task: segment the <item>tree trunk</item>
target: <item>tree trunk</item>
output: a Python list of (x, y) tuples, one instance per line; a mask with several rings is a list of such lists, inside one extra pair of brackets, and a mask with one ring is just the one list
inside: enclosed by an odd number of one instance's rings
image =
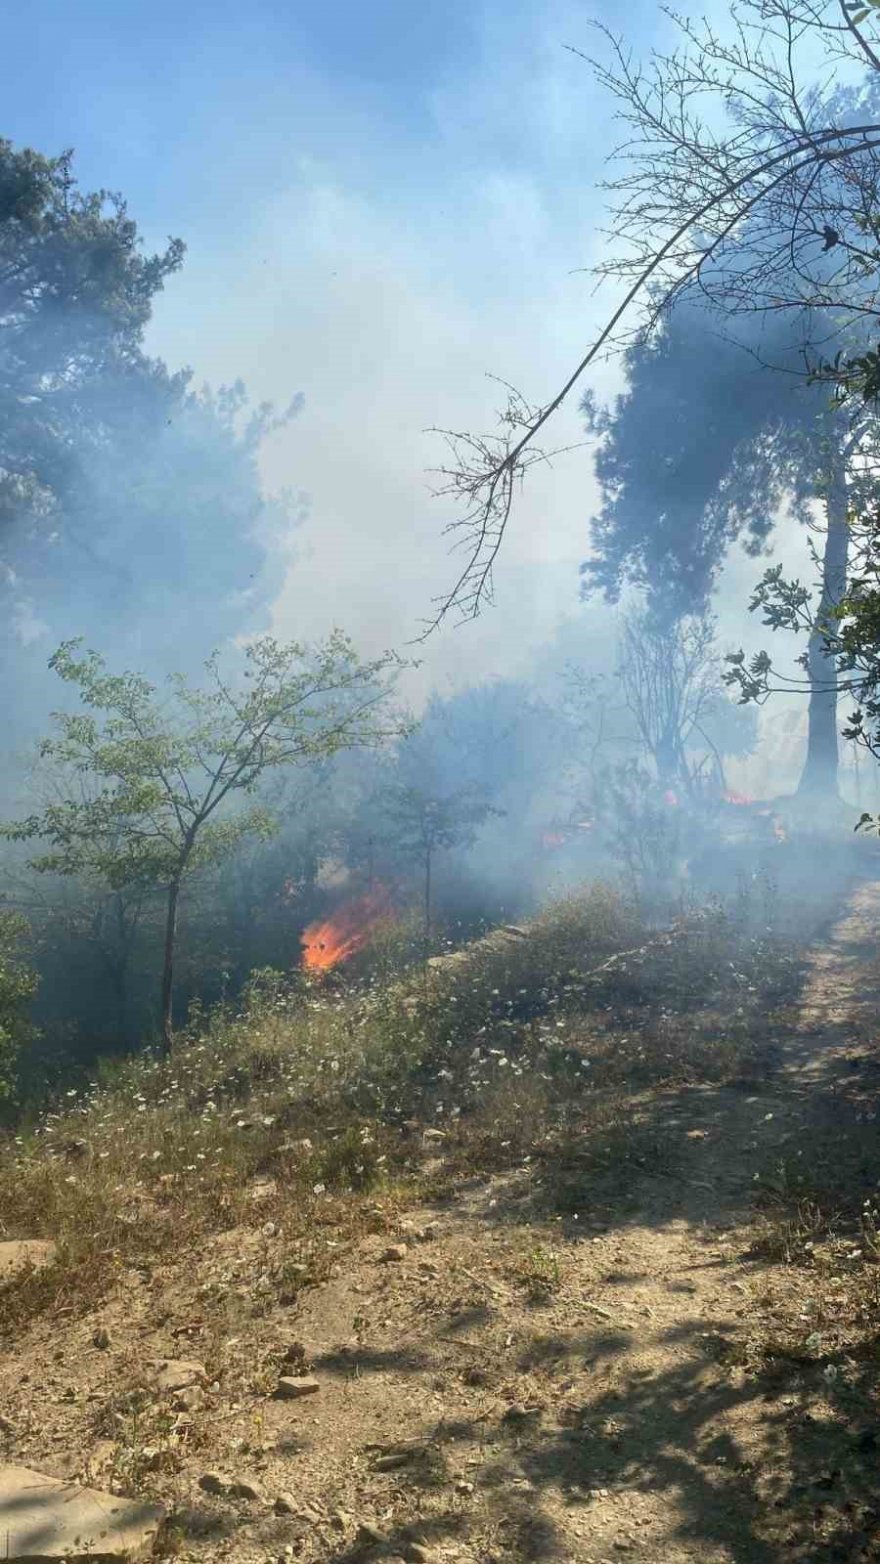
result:
[(431, 955), (431, 927), (432, 873), (432, 853), (429, 847), (426, 852), (425, 865), (425, 898), (424, 903), (425, 925), (425, 939), (426, 959)]
[(118, 952), (114, 965), (113, 980), (116, 997), (117, 1011), (117, 1023), (120, 1041), (124, 1043), (128, 1042), (128, 970), (130, 953), (128, 934), (125, 923), (125, 911), (122, 896), (118, 891), (115, 898), (115, 905), (117, 928)]
[(843, 459), (835, 461), (826, 501), (827, 530), (823, 559), (822, 595), (814, 628), (809, 640), (807, 668), (811, 689), (809, 700), (807, 754), (798, 789), (800, 795), (837, 795), (838, 786), (839, 749), (838, 740), (836, 672), (834, 663), (826, 657), (822, 627), (828, 615), (845, 592), (848, 548), (848, 502)]
[(124, 961), (111, 963), (110, 972), (110, 979), (114, 994), (116, 1014), (116, 1022), (117, 1040), (120, 1045), (125, 1045), (127, 1041), (128, 1026), (127, 1021), (127, 982), (126, 965)]
[(168, 1057), (172, 1051), (173, 1039), (173, 970), (177, 925), (177, 918), (180, 887), (180, 879), (175, 879), (169, 884), (165, 935), (161, 995), (162, 1051), (164, 1057)]

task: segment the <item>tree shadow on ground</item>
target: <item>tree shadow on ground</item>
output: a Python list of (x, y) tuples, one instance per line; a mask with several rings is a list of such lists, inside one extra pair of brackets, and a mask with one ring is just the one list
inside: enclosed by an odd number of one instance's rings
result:
[[(732, 1311), (666, 1325), (645, 1322), (537, 1331), (518, 1353), (516, 1367), (544, 1384), (539, 1406), (494, 1411), (478, 1428), (434, 1426), (424, 1432), (445, 1461), (469, 1449), (474, 1455), (474, 1495), (462, 1509), (400, 1525), (371, 1553), (376, 1559), (405, 1556), (408, 1544), (451, 1537), (465, 1547), (461, 1557), (481, 1562), (604, 1560), (628, 1551), (645, 1558), (708, 1559), (739, 1564), (862, 1564), (880, 1558), (878, 1335), (816, 1356), (773, 1341), (773, 1315), (739, 1317)], [(774, 1169), (804, 1153), (814, 1175), (824, 1155), (830, 1199), (857, 1211), (864, 1190), (875, 1190), (880, 1155), (876, 1115), (880, 1052), (868, 1046), (875, 1011), (862, 999), (855, 1015), (819, 1005), (787, 1051), (768, 1059), (766, 1078), (730, 1085), (692, 1085), (639, 1094), (625, 1123), (595, 1124), (581, 1137), (574, 1125), (532, 1163), (527, 1190), (513, 1173), (508, 1196), (503, 1179), (470, 1180), (457, 1191), (469, 1218), (491, 1229), (515, 1229), (557, 1218), (565, 1239), (587, 1241), (592, 1227), (612, 1236), (637, 1226), (657, 1232), (686, 1224), (692, 1243), (716, 1246), (719, 1227), (732, 1236), (732, 1258), (763, 1280), (768, 1258), (749, 1243), (757, 1182), (760, 1199)], [(729, 1261), (710, 1252), (665, 1279), (666, 1292), (680, 1298), (695, 1290), (694, 1275), (723, 1271)], [(395, 1508), (415, 1513), (435, 1482), (416, 1469), (399, 1474)], [(625, 1264), (602, 1277), (603, 1287), (636, 1287), (644, 1274)], [(570, 1364), (579, 1369), (577, 1398), (560, 1394)], [(492, 1311), (474, 1305), (462, 1328), (480, 1328)], [(335, 1564), (366, 1556), (358, 1547), (332, 1555)], [(792, 1288), (810, 1289), (810, 1272), (793, 1272)], [(794, 1184), (777, 1197), (796, 1206), (800, 1196)]]

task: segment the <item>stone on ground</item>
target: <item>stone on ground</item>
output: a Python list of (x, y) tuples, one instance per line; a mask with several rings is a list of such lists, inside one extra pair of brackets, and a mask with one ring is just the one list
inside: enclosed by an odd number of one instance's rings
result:
[(38, 1560), (45, 1564), (91, 1560), (93, 1564), (133, 1564), (151, 1557), (158, 1530), (165, 1516), (161, 1506), (143, 1501), (130, 1501), (102, 1491), (85, 1488), (16, 1465), (1, 1465), (0, 1470), (0, 1533), (3, 1560)]
[(315, 1377), (307, 1375), (300, 1376), (280, 1376), (275, 1394), (276, 1399), (300, 1399), (320, 1392), (320, 1383)]
[(158, 1360), (155, 1366), (155, 1386), (162, 1393), (180, 1392), (204, 1382), (207, 1378), (206, 1369), (202, 1363), (191, 1360)]

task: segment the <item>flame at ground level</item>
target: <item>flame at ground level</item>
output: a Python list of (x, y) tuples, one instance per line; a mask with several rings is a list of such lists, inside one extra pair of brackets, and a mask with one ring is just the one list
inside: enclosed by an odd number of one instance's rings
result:
[(327, 971), (346, 961), (362, 949), (379, 926), (394, 919), (395, 914), (388, 891), (379, 889), (352, 900), (340, 907), (332, 917), (310, 924), (301, 935), (303, 968), (313, 972)]

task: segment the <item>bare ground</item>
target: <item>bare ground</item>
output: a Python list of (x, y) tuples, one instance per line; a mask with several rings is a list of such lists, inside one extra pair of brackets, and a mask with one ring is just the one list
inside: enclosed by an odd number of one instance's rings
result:
[[(877, 961), (880, 885), (863, 884), (811, 957), (801, 997), (778, 1034), (775, 1063), (758, 1087), (689, 1087), (632, 1097), (644, 1162), (585, 1179), (561, 1211), (545, 1168), (489, 1178), (448, 1177), (439, 1161), (425, 1171), (434, 1199), (410, 1212), (364, 1198), (369, 1236), (341, 1246), (333, 1275), (286, 1308), (260, 1304), (259, 1267), (273, 1241), (271, 1190), (255, 1208), (254, 1224), (163, 1270), (124, 1272), (99, 1316), (44, 1319), (32, 1323), (0, 1367), (0, 1428), (8, 1457), (44, 1471), (154, 1492), (175, 1511), (165, 1547), (184, 1559), (351, 1561), (361, 1558), (470, 1561), (610, 1561), (628, 1554), (649, 1564), (880, 1559), (877, 1311), (861, 1320), (853, 1299), (866, 1297), (864, 1257), (851, 1234), (832, 1238), (817, 1220), (815, 1245), (803, 1238), (811, 1201), (796, 1194), (797, 1169), (876, 1190)], [(154, 1359), (199, 1358), (209, 1371), (205, 1405), (184, 1409), (151, 1390)], [(272, 1399), (284, 1350), (299, 1344), (321, 1390), (300, 1401)], [(254, 1482), (255, 1498), (211, 1497), (198, 1481), (209, 1470)], [(794, 1255), (779, 1237), (792, 1214)], [(407, 1246), (402, 1258), (382, 1259), (390, 1244)]]

